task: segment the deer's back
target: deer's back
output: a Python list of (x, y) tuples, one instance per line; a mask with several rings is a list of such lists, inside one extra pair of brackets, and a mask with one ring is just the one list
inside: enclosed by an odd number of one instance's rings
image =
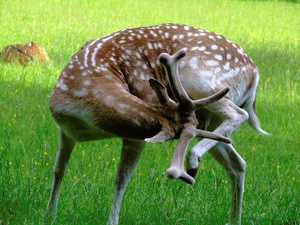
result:
[(165, 24), (161, 25), (121, 30), (112, 34), (89, 42), (77, 53), (73, 57), (63, 71), (57, 83), (51, 100), (57, 102), (63, 95), (71, 101), (96, 101), (99, 96), (108, 95), (112, 92), (127, 92), (146, 102), (157, 103), (157, 98), (149, 83), (149, 79), (153, 77), (159, 80), (168, 88), (165, 74), (158, 60), (158, 56), (164, 52), (172, 54), (185, 47), (187, 51), (187, 55), (180, 64), (179, 69), (182, 83), (188, 94), (195, 99), (206, 97), (228, 86), (231, 88), (228, 98), (232, 98), (234, 103), (242, 104), (253, 87), (253, 80), (258, 79), (257, 69), (253, 62), (238, 45), (221, 35), (205, 30), (178, 24)]

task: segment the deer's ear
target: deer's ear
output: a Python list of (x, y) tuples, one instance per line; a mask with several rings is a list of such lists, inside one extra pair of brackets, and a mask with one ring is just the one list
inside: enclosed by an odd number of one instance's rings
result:
[(175, 136), (173, 135), (172, 135), (169, 133), (163, 130), (161, 131), (157, 134), (151, 138), (146, 138), (145, 141), (151, 143), (162, 143), (171, 139)]

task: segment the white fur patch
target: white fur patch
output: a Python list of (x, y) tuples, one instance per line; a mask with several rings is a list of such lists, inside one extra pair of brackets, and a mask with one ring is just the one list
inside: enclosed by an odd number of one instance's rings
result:
[(224, 60), (223, 59), (223, 57), (221, 55), (217, 54), (213, 57), (216, 59), (220, 61)]
[(196, 57), (195, 57), (191, 58), (191, 60), (189, 61), (189, 65), (194, 69), (196, 69), (198, 66), (198, 58)]
[(214, 60), (207, 60), (206, 63), (208, 66), (218, 66), (219, 64), (219, 62)]
[(67, 85), (65, 84), (63, 79), (59, 79), (56, 85), (57, 88), (59, 88), (64, 91), (68, 91), (69, 89)]
[(85, 88), (80, 89), (82, 90), (72, 90), (72, 94), (76, 97), (83, 97), (87, 95), (88, 94), (88, 90)]

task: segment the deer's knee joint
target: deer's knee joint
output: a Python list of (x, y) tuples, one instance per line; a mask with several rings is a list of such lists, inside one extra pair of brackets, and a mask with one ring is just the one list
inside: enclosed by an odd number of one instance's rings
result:
[(245, 173), (246, 171), (246, 162), (244, 160), (240, 160), (240, 161), (234, 163), (229, 170), (229, 172), (230, 176), (237, 177), (241, 176), (240, 175)]

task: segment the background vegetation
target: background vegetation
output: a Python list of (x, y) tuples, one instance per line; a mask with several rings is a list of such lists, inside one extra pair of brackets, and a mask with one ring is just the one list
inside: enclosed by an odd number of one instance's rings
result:
[[(132, 0), (82, 1), (78, 0), (70, 1), (36, 1), (8, 0), (0, 2), (0, 49), (10, 44), (25, 43), (31, 40), (43, 44), (51, 59), (51, 64), (41, 66), (37, 64), (22, 67), (0, 62), (0, 224), (44, 224), (43, 217), (51, 187), (52, 173), (57, 147), (57, 131), (48, 109), (49, 96), (60, 72), (76, 51), (88, 40), (102, 36), (124, 28), (170, 22), (182, 23), (207, 29), (223, 34), (243, 47), (259, 67), (261, 76), (257, 99), (257, 111), (264, 129), (272, 133), (270, 137), (263, 137), (254, 132), (246, 125), (241, 127), (233, 136), (234, 145), (247, 162), (247, 169), (243, 215), (243, 224), (300, 224), (300, 156), (299, 152), (300, 140), (299, 134), (300, 120), (300, 4), (295, 3), (271, 1), (228, 1), (166, 0), (140, 1)], [(120, 224), (225, 224), (228, 219), (230, 200), (230, 187), (225, 171), (208, 156), (203, 157), (195, 186), (190, 186), (180, 181), (166, 179), (165, 172), (174, 149), (175, 142), (168, 142), (162, 145), (147, 145), (143, 156), (126, 192), (120, 219)], [(113, 139), (96, 142), (82, 143), (76, 147), (62, 186), (58, 217), (55, 224), (104, 224), (108, 218), (114, 190), (114, 178), (120, 155), (120, 140)]]

